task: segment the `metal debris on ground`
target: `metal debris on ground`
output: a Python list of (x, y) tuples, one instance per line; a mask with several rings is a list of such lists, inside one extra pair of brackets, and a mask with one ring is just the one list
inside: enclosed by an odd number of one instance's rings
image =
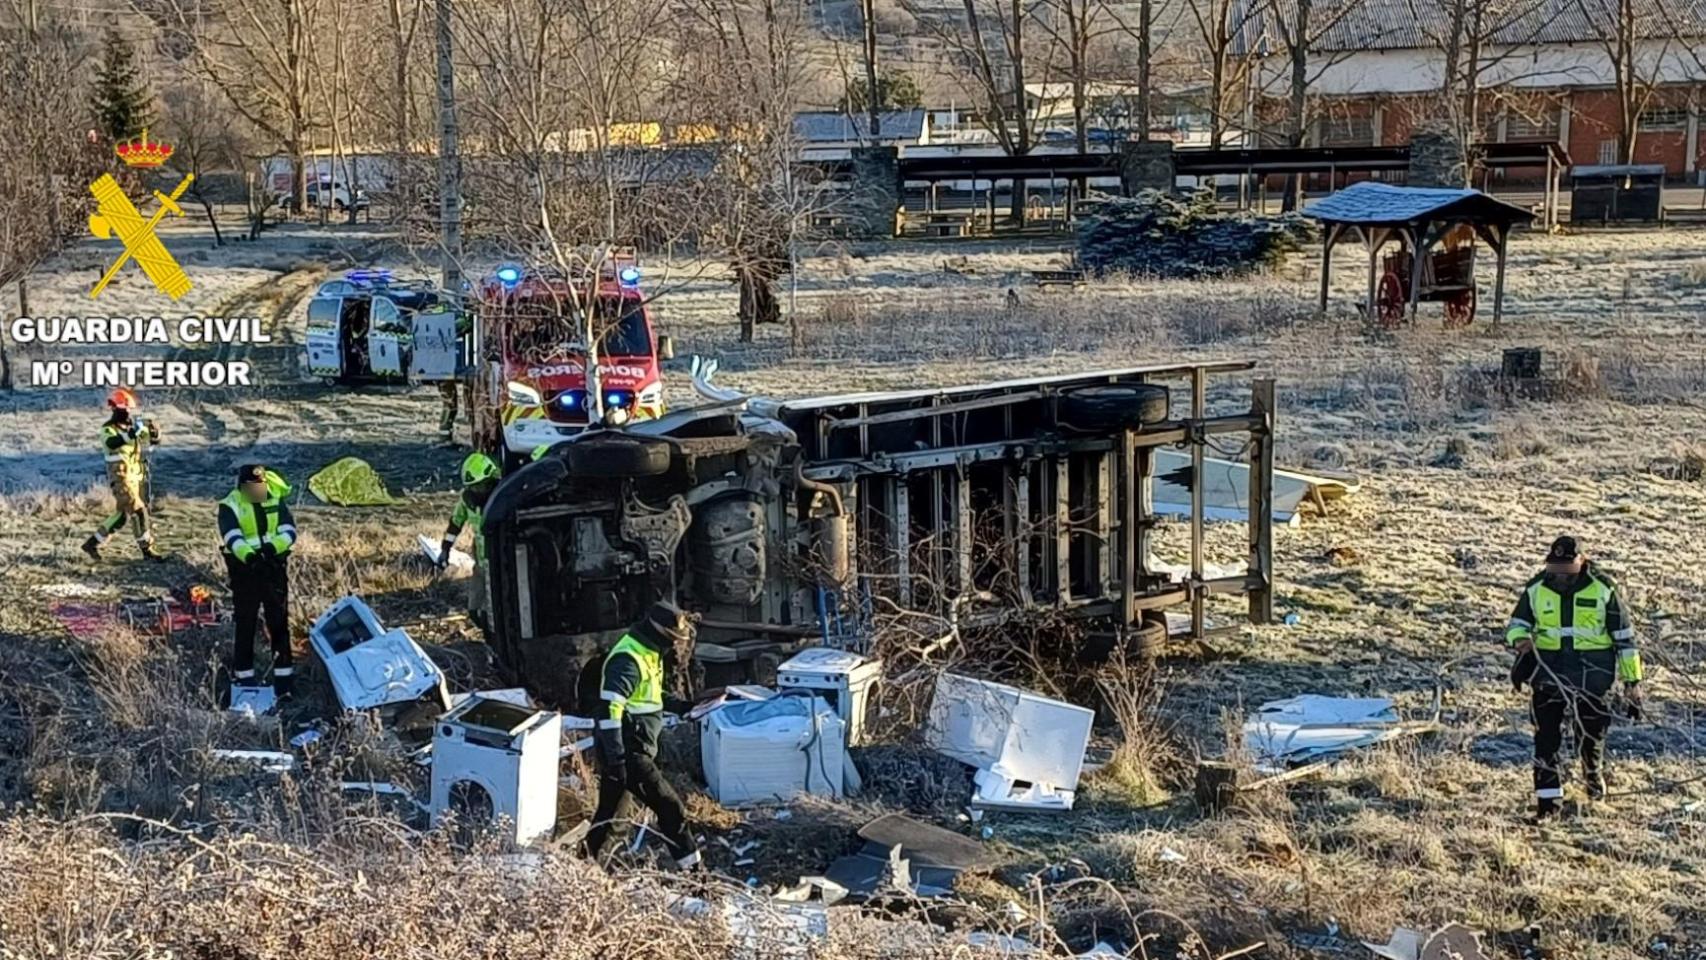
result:
[(1070, 811), (1094, 720), (1093, 711), (1004, 684), (946, 673), (939, 676), (926, 727), (926, 743), (933, 749), (978, 769), (973, 806), (1024, 811)]
[(340, 704), (347, 710), (364, 710), (411, 703), (427, 697), (435, 697), (446, 710), (451, 706), (443, 673), (418, 644), (400, 629), (387, 630), (365, 601), (351, 595), (334, 603), (309, 629), (310, 644), (324, 664)]
[(210, 752), (214, 759), (237, 762), (252, 765), (267, 773), (282, 773), (292, 771), (295, 766), (295, 759), (291, 754), (274, 751), (258, 750), (215, 749)]
[(1345, 698), (1306, 694), (1262, 704), (1243, 728), (1245, 746), (1258, 763), (1271, 767), (1314, 760), (1378, 742), (1384, 732), (1398, 724), (1399, 718), (1389, 698)]

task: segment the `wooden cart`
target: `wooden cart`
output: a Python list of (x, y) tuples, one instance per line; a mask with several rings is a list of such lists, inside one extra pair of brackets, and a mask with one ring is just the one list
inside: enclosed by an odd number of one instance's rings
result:
[(1414, 259), (1408, 249), (1385, 255), (1376, 297), (1377, 319), (1384, 328), (1395, 328), (1405, 320), (1412, 297), (1412, 285), (1419, 287), (1414, 292), (1415, 302), (1440, 302), (1444, 304), (1444, 326), (1449, 329), (1464, 328), (1472, 323), (1476, 310), (1475, 248), (1471, 243), (1452, 249), (1431, 251), (1423, 260), (1419, 278), (1413, 268)]

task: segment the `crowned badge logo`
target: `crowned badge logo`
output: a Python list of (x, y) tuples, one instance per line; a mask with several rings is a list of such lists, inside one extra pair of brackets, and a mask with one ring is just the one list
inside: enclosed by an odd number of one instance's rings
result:
[[(154, 191), (159, 207), (146, 221), (111, 174), (104, 174), (89, 186), (99, 211), (89, 216), (90, 231), (98, 239), (118, 237), (125, 249), (92, 289), (90, 297), (98, 297), (125, 264), (134, 259), (157, 289), (176, 301), (191, 289), (191, 281), (155, 234), (155, 228), (166, 214), (183, 217), (184, 212), (177, 201), (193, 181), (193, 174), (186, 174), (169, 195)], [(140, 169), (158, 168), (172, 156), (173, 146), (157, 141), (150, 142), (145, 129), (140, 137), (117, 144), (114, 153), (128, 166)]]

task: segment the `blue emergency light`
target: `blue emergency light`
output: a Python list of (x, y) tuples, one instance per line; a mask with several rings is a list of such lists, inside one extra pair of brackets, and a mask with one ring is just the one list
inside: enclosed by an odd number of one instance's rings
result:
[(606, 407), (616, 408), (620, 408), (627, 405), (627, 395), (620, 392), (611, 392), (606, 395), (605, 401)]
[(511, 264), (497, 268), (496, 277), (501, 284), (512, 287), (519, 283), (522, 278), (522, 269)]
[(630, 266), (621, 269), (618, 273), (618, 279), (620, 284), (627, 287), (634, 287), (638, 285), (640, 280), (640, 272), (638, 268)]

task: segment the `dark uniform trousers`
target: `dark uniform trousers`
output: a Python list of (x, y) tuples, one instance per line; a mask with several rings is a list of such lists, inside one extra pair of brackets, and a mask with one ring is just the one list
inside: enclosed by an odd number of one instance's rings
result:
[(622, 733), (625, 755), (625, 776), (619, 780), (601, 773), (597, 808), (586, 841), (587, 852), (593, 859), (602, 859), (624, 799), (630, 792), (656, 815), (658, 831), (670, 845), (672, 856), (679, 861), (697, 851), (697, 843), (686, 825), (686, 813), (681, 800), (656, 763), (659, 736), (662, 728), (662, 714), (628, 715), (623, 718)]
[(1613, 650), (1579, 651), (1568, 649), (1557, 651), (1539, 651), (1539, 663), (1533, 679), (1532, 716), (1535, 726), (1534, 751), (1534, 783), (1537, 797), (1555, 799), (1562, 796), (1559, 756), (1566, 730), (1575, 737), (1585, 774), (1591, 780), (1600, 770), (1605, 738), (1612, 716), (1606, 699), (1616, 674), (1616, 654)]
[(241, 676), (254, 669), (254, 643), (260, 615), (264, 610), (266, 627), (274, 657), (273, 670), (293, 667), (288, 624), (288, 586), (287, 557), (257, 557), (246, 565), (227, 554), (225, 558), (232, 592), (235, 639), (232, 670)]

